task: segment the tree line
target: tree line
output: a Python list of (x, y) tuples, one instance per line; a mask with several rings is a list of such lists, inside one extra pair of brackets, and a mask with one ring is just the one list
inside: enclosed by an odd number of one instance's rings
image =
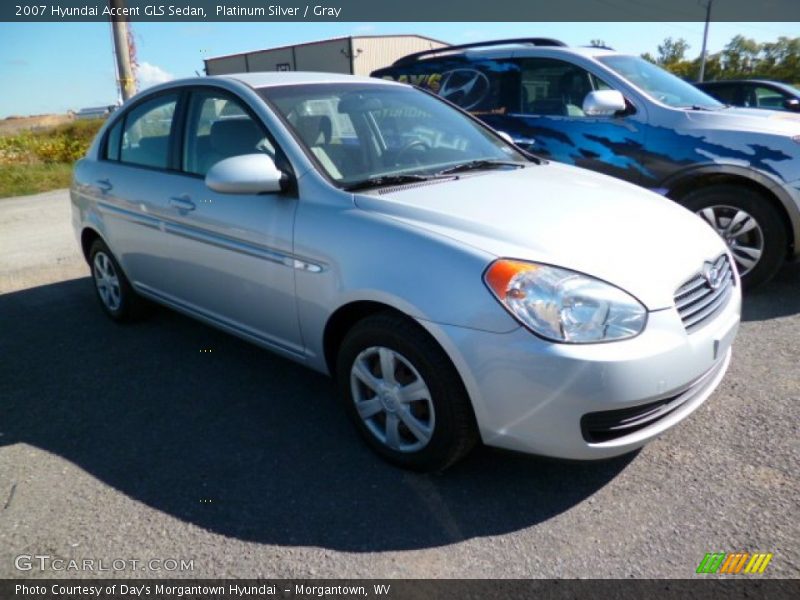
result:
[[(759, 43), (742, 35), (735, 35), (720, 52), (707, 54), (704, 81), (748, 78), (769, 79), (794, 84), (800, 83), (800, 37), (792, 38), (783, 36), (772, 42)], [(668, 37), (659, 45), (655, 57), (650, 53), (643, 53), (642, 57), (689, 81), (696, 81), (699, 76), (701, 61), (700, 55), (693, 59), (685, 57), (691, 46), (682, 38), (675, 39)], [(592, 46), (605, 46), (601, 40), (592, 40)]]

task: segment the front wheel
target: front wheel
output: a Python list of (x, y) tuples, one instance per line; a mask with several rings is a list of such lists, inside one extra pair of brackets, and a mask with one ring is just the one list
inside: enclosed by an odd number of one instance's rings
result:
[(471, 406), (460, 378), (444, 352), (425, 330), (409, 319), (392, 313), (382, 313), (365, 318), (354, 326), (344, 339), (337, 359), (337, 378), (345, 408), (364, 439), (382, 457), (401, 467), (422, 471), (439, 471), (451, 465), (467, 454), (478, 438)]
[(744, 286), (750, 288), (763, 284), (774, 276), (783, 264), (787, 250), (788, 240), (782, 217), (769, 200), (760, 193), (749, 188), (732, 185), (714, 185), (691, 192), (682, 199), (681, 203), (702, 218), (723, 238), (731, 252)]

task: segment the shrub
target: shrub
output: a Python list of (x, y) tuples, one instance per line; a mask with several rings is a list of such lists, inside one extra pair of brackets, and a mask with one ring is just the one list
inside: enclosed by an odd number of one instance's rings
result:
[(102, 119), (96, 120), (76, 121), (52, 128), (38, 131), (27, 131), (12, 135), (0, 137), (0, 164), (38, 164), (73, 163), (84, 155), (92, 140), (103, 123)]

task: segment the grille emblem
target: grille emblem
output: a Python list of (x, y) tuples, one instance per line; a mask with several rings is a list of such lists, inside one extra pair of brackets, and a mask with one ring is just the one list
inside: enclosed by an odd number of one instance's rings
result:
[(724, 280), (723, 273), (721, 269), (712, 263), (706, 262), (703, 267), (702, 273), (708, 284), (712, 290), (717, 290), (723, 284)]

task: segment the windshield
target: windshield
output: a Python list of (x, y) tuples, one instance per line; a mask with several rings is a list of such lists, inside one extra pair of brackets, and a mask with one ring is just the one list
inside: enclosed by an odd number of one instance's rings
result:
[(800, 98), (800, 90), (797, 86), (791, 85), (787, 83), (781, 83), (780, 86), (788, 92), (796, 97)]
[(676, 108), (702, 108), (717, 109), (725, 106), (697, 88), (644, 59), (638, 57), (622, 55), (597, 56), (599, 61), (647, 93), (653, 98), (660, 102)]
[(470, 118), (434, 97), (407, 86), (351, 83), (333, 84), (326, 83), (263, 88), (258, 92), (276, 108), (294, 131), (296, 137), (333, 180), (342, 187), (353, 187), (381, 179), (387, 182), (432, 176), (457, 166), (472, 163), (472, 168), (481, 168), (496, 162), (528, 162), (527, 158), (514, 148)]

